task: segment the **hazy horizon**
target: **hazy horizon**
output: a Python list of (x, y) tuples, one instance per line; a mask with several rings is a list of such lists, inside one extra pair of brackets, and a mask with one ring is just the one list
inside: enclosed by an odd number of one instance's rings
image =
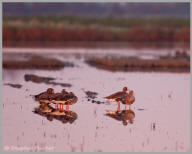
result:
[(160, 3), (133, 3), (129, 2), (109, 3), (72, 3), (68, 2), (54, 3), (48, 3), (44, 2), (38, 3), (27, 2), (29, 3), (19, 2), (12, 2), (10, 3), (3, 3), (3, 15), (16, 16), (20, 16), (43, 15), (70, 15), (74, 16), (95, 17), (108, 17), (112, 16), (119, 17), (149, 17), (147, 16), (154, 17), (190, 17), (190, 3), (188, 2), (172, 3), (168, 2)]

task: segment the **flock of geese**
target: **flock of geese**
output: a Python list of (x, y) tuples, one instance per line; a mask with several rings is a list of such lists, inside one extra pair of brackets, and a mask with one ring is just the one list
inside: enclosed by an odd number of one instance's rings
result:
[[(78, 98), (73, 92), (68, 92), (64, 89), (59, 93), (55, 93), (54, 89), (50, 88), (48, 88), (47, 91), (41, 93), (37, 95), (35, 95), (35, 100), (39, 102), (44, 109), (46, 109), (45, 113), (46, 112), (52, 112), (54, 109), (54, 115), (63, 115), (61, 114), (66, 113), (70, 112), (69, 110), (69, 106), (74, 104), (77, 102)], [(133, 119), (135, 115), (133, 111), (131, 109), (131, 105), (135, 102), (135, 98), (133, 90), (131, 90), (126, 87), (124, 87), (121, 91), (114, 93), (106, 97), (103, 98), (107, 99), (108, 104), (109, 103), (113, 102), (117, 102), (118, 108), (117, 106), (117, 111), (106, 111), (108, 112), (107, 115), (117, 120), (122, 120), (124, 124), (126, 123), (124, 119), (117, 119), (120, 117), (125, 116), (123, 117), (128, 116), (128, 120), (132, 120)], [(124, 104), (125, 108), (125, 110), (122, 110), (122, 113), (120, 107), (120, 103)], [(51, 104), (51, 103), (55, 105), (55, 108), (50, 108), (49, 104)], [(64, 111), (64, 105), (66, 105), (66, 109)], [(129, 109), (127, 111), (127, 105), (129, 105)], [(51, 111), (48, 110), (50, 109)]]
[(41, 93), (37, 95), (35, 95), (35, 100), (40, 102), (40, 104), (47, 104), (51, 103), (55, 104), (55, 109), (64, 110), (63, 107), (65, 104), (66, 106), (66, 111), (69, 111), (69, 105), (75, 104), (76, 103), (78, 99), (77, 96), (75, 96), (73, 92), (68, 92), (64, 89), (60, 92), (62, 93), (56, 93), (55, 94), (54, 89), (50, 88), (48, 88), (46, 92)]
[[(60, 92), (62, 93), (55, 93), (53, 88), (48, 88), (47, 91), (44, 92), (37, 95), (35, 95), (35, 100), (40, 102), (41, 103), (51, 103), (55, 104), (55, 108), (58, 109), (63, 110), (63, 106), (66, 105), (66, 109), (68, 112), (69, 108), (69, 105), (75, 104), (76, 103), (78, 99), (76, 95), (72, 92), (68, 92), (64, 89)], [(105, 97), (107, 100), (107, 102), (117, 102), (118, 106), (118, 111), (120, 111), (120, 102), (125, 105), (125, 110), (127, 110), (127, 105), (129, 105), (129, 109), (131, 109), (131, 103), (132, 105), (135, 101), (134, 93), (133, 90), (130, 90), (126, 87), (125, 86), (122, 90), (106, 97)]]
[(117, 92), (109, 96), (105, 97), (107, 100), (107, 102), (117, 102), (118, 106), (118, 109), (116, 110), (120, 111), (120, 102), (125, 105), (125, 110), (127, 110), (127, 105), (129, 105), (129, 109), (131, 109), (131, 103), (132, 105), (135, 101), (134, 93), (133, 90), (130, 90), (126, 87), (125, 87), (121, 90), (123, 91)]

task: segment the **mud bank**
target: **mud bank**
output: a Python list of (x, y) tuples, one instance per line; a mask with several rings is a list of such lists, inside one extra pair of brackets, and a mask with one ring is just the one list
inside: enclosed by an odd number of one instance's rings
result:
[(58, 70), (68, 66), (73, 67), (73, 65), (72, 63), (64, 62), (54, 58), (48, 58), (33, 56), (35, 57), (31, 57), (29, 60), (23, 61), (13, 60), (7, 61), (3, 61), (3, 68), (10, 69), (36, 69), (53, 70)]
[(24, 78), (26, 82), (30, 81), (36, 83), (44, 83), (49, 85), (53, 85), (54, 86), (59, 85), (63, 87), (71, 87), (71, 84), (67, 83), (61, 83), (52, 81), (56, 79), (55, 78), (49, 77), (44, 77), (31, 74), (26, 74), (25, 73)]
[(87, 60), (86, 59), (86, 63), (97, 68), (106, 70), (111, 71), (139, 71), (143, 72), (147, 71), (152, 72), (150, 71), (165, 72), (190, 72), (190, 61), (183, 59), (166, 58), (160, 59), (154, 60), (156, 59), (148, 59), (130, 58), (116, 58), (113, 57), (109, 58), (91, 58)]

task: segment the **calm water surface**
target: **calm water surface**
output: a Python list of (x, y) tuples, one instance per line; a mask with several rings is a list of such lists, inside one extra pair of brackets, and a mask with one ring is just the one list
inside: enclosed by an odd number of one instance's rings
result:
[[(9, 149), (3, 149), (6, 151), (58, 151), (62, 152), (75, 151), (82, 151), (86, 152), (91, 151), (121, 151), (125, 152), (138, 151), (190, 151), (190, 73), (155, 73), (123, 72), (115, 72), (115, 73), (97, 69), (86, 64), (81, 56), (72, 56), (61, 54), (58, 55), (53, 55), (62, 60), (74, 62), (75, 67), (70, 67), (57, 71), (31, 70), (3, 70), (3, 83), (21, 84), (23, 88), (17, 89), (3, 84), (3, 119), (2, 123), (3, 133), (3, 147), (9, 146)], [(58, 82), (70, 83), (73, 86), (65, 89), (75, 93), (78, 97), (78, 102), (70, 107), (70, 110), (77, 114), (77, 119), (72, 123), (63, 123), (57, 119), (49, 120), (46, 117), (32, 113), (39, 104), (33, 100), (32, 96), (46, 90), (50, 87), (54, 88), (56, 92), (60, 92), (63, 87), (59, 86), (52, 86), (42, 83), (40, 84), (24, 81), (24, 74), (32, 74), (49, 77), (55, 77)], [(121, 90), (125, 86), (134, 90), (135, 94), (136, 100), (131, 109), (136, 114), (132, 124), (123, 125), (122, 121), (106, 116), (107, 110), (116, 111), (117, 107), (116, 103), (105, 103), (97, 104), (87, 100), (85, 91), (89, 90), (98, 93), (96, 100), (104, 102), (104, 97)], [(30, 149), (22, 149), (23, 146)], [(122, 111), (125, 107), (121, 105)], [(14, 146), (18, 148), (14, 150)]]

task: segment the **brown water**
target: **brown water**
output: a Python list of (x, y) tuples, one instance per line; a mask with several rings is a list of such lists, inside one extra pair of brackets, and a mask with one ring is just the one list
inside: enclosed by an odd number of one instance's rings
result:
[[(20, 89), (11, 87), (3, 84), (3, 119), (2, 123), (3, 145), (4, 151), (58, 151), (62, 152), (75, 151), (77, 152), (82, 151), (86, 152), (91, 151), (124, 151), (128, 152), (135, 151), (140, 151), (144, 152), (151, 151), (190, 151), (190, 73), (150, 73), (128, 72), (109, 72), (91, 67), (84, 63), (84, 58), (81, 57), (82, 53), (77, 53), (72, 55), (68, 54), (67, 55), (59, 53), (59, 55), (53, 55), (58, 58), (66, 61), (74, 62), (76, 67), (65, 68), (59, 71), (21, 70), (9, 70), (3, 69), (3, 83), (10, 83), (19, 84), (23, 85)], [(33, 74), (48, 77), (55, 77), (58, 82), (70, 83), (73, 86), (65, 89), (75, 93), (78, 97), (78, 102), (69, 107), (78, 117), (71, 123), (63, 123), (57, 119), (49, 120), (46, 117), (33, 113), (34, 109), (40, 105), (33, 100), (32, 96), (46, 90), (50, 86), (43, 83), (40, 84), (24, 81), (24, 74)], [(118, 108), (114, 102), (110, 104), (106, 103), (97, 104), (87, 100), (85, 91), (89, 90), (98, 93), (96, 100), (104, 102), (104, 97), (121, 90), (125, 86), (134, 90), (136, 99), (131, 108), (135, 115), (135, 117), (132, 124), (123, 125), (123, 122), (106, 115), (107, 110), (114, 111)], [(61, 91), (63, 87), (59, 86), (51, 86), (57, 92)], [(125, 107), (121, 105), (122, 111)]]

